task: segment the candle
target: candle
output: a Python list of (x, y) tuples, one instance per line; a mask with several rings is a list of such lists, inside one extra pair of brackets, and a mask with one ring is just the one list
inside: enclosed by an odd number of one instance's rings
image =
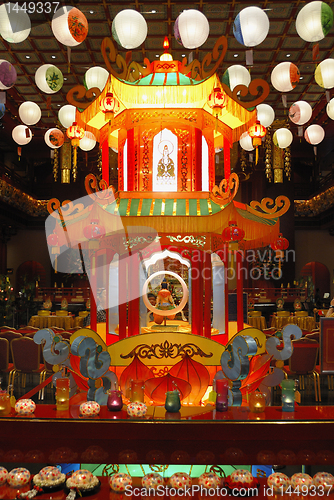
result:
[(295, 408), (295, 396), (294, 392), (295, 388), (295, 381), (290, 379), (286, 379), (281, 382), (282, 392), (282, 410), (288, 412), (293, 412)]

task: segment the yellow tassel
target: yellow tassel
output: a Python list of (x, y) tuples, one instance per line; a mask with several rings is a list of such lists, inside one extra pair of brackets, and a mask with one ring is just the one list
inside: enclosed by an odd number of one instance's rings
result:
[(259, 157), (258, 152), (258, 147), (256, 147), (256, 166), (258, 162), (258, 155)]

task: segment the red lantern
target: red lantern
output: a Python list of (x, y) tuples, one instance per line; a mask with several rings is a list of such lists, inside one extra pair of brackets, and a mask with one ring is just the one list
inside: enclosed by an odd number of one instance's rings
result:
[(108, 92), (104, 98), (100, 101), (99, 105), (100, 109), (105, 115), (105, 121), (112, 121), (115, 114), (119, 111), (120, 107), (119, 101), (114, 97), (113, 93), (109, 92)]
[(83, 230), (84, 235), (89, 241), (89, 248), (91, 249), (95, 249), (99, 247), (99, 245), (98, 241), (95, 241), (105, 236), (105, 227), (101, 225), (99, 225), (99, 223), (98, 219), (92, 219), (89, 225), (85, 226)]
[(261, 143), (262, 138), (266, 135), (266, 128), (262, 125), (261, 124), (259, 120), (257, 120), (256, 123), (249, 128), (248, 131), (249, 136), (253, 139), (253, 147), (257, 147), (262, 144)]
[(67, 136), (71, 141), (72, 146), (76, 147), (79, 145), (79, 141), (84, 137), (84, 133), (85, 133), (84, 129), (79, 126), (76, 122), (72, 122), (74, 123), (67, 129), (66, 134)]
[(244, 237), (245, 235), (245, 231), (237, 226), (237, 222), (235, 221), (230, 221), (228, 227), (223, 230), (222, 234), (224, 241), (229, 242), (237, 242), (241, 241)]
[(55, 255), (55, 272), (57, 272), (57, 255), (61, 254), (60, 253), (60, 248), (58, 242), (58, 237), (55, 231), (52, 232), (47, 238), (47, 242), (50, 247), (52, 247), (51, 250), (51, 254), (54, 255)]
[(273, 250), (278, 251), (282, 251), (286, 250), (289, 246), (289, 241), (285, 238), (283, 237), (282, 233), (279, 233), (278, 238), (270, 245)]
[(213, 113), (216, 115), (215, 132), (217, 132), (218, 119), (218, 115), (221, 114), (223, 108), (225, 107), (226, 103), (226, 94), (219, 88), (221, 87), (215, 87), (212, 93), (209, 95), (208, 100), (208, 105), (213, 109)]

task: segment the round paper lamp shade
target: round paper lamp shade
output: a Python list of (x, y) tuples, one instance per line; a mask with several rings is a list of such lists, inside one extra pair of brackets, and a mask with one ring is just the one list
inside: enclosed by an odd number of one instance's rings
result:
[(293, 136), (290, 130), (286, 128), (279, 128), (281, 129), (277, 129), (273, 135), (273, 141), (274, 145), (278, 147), (283, 149), (288, 147), (292, 143), (293, 137)]
[(63, 6), (58, 9), (53, 16), (51, 24), (51, 28), (55, 37), (60, 42), (66, 46), (71, 47), (77, 46), (84, 41), (88, 33), (88, 23), (86, 17), (80, 10), (75, 7), (69, 6)]
[(318, 65), (315, 71), (315, 80), (319, 86), (326, 89), (330, 89), (334, 87), (334, 59), (325, 59)]
[(76, 121), (76, 107), (68, 104), (69, 105), (65, 105), (60, 108), (58, 114), (58, 118), (63, 127), (67, 129), (68, 128)]
[(15, 84), (17, 77), (17, 73), (15, 68), (12, 64), (5, 60), (0, 59), (0, 90), (6, 90), (10, 88)]
[(332, 98), (328, 103), (326, 107), (326, 111), (328, 116), (333, 120), (334, 120), (334, 98)]
[(112, 24), (112, 35), (116, 42), (126, 49), (130, 50), (138, 47), (145, 41), (147, 34), (147, 24), (145, 19), (138, 11), (131, 9), (126, 9), (119, 12), (115, 17)]
[(271, 83), (275, 89), (281, 92), (288, 92), (294, 89), (299, 81), (300, 75), (299, 70), (295, 64), (288, 62), (282, 62), (277, 65), (273, 70), (271, 74)]
[(35, 74), (35, 82), (39, 89), (48, 94), (53, 94), (57, 92), (62, 88), (63, 84), (63, 77), (62, 73), (59, 68), (51, 64), (44, 64), (38, 68)]
[(235, 19), (233, 27), (233, 33), (238, 42), (247, 47), (253, 47), (263, 42), (267, 35), (269, 30), (269, 20), (267, 14), (261, 8), (254, 6), (250, 6), (241, 10)]
[(312, 108), (310, 104), (305, 101), (297, 101), (290, 107), (289, 112), (289, 117), (292, 122), (298, 125), (303, 125), (308, 122), (311, 118), (312, 114)]
[(29, 16), (25, 11), (16, 4), (12, 3), (3, 3), (0, 7), (0, 34), (7, 42), (12, 43), (19, 43), (25, 40), (29, 36), (31, 29), (31, 24)]
[(104, 68), (99, 66), (94, 66), (96, 67), (89, 68), (86, 72), (84, 78), (84, 79), (87, 89), (92, 89), (90, 88), (97, 87), (102, 92), (105, 87), (106, 84), (109, 76), (109, 72)]
[(238, 85), (242, 84), (248, 87), (251, 81), (251, 77), (249, 71), (244, 66), (238, 65), (232, 65), (225, 71), (222, 78), (222, 82), (226, 84), (232, 91)]
[(257, 114), (257, 118), (263, 126), (267, 128), (268, 127), (272, 124), (275, 118), (275, 114), (274, 110), (270, 105), (263, 103), (256, 106)]
[(32, 138), (32, 134), (30, 129), (24, 125), (17, 125), (12, 131), (12, 136), (15, 142), (19, 145), (24, 145), (28, 144), (31, 140)]
[(304, 40), (308, 42), (316, 42), (324, 38), (330, 30), (333, 24), (333, 12), (330, 6), (321, 1), (314, 1), (305, 5), (298, 14), (296, 20), (296, 30), (299, 36)]
[(53, 149), (61, 147), (64, 143), (64, 139), (65, 139), (64, 135), (62, 131), (56, 128), (48, 129), (44, 136), (44, 139), (46, 143), (49, 147)]
[(209, 34), (209, 23), (205, 15), (199, 11), (194, 9), (190, 9), (182, 12), (177, 18), (174, 25), (174, 34), (177, 41), (187, 49), (193, 49), (199, 47), (205, 43)]
[(245, 150), (247, 151), (251, 151), (254, 150), (252, 138), (249, 136), (248, 132), (244, 132), (240, 137), (239, 142), (240, 146)]
[(318, 144), (324, 139), (325, 133), (324, 129), (319, 125), (313, 124), (315, 125), (311, 125), (304, 131), (304, 136), (307, 142), (313, 145), (317, 145)]
[(20, 118), (23, 123), (27, 125), (33, 125), (37, 123), (40, 119), (41, 117), (41, 110), (39, 106), (35, 103), (31, 101), (26, 101), (20, 105), (18, 110)]
[(90, 151), (95, 147), (96, 143), (96, 139), (95, 135), (91, 132), (89, 131), (85, 131), (85, 135), (84, 136), (79, 142), (79, 147), (84, 151)]

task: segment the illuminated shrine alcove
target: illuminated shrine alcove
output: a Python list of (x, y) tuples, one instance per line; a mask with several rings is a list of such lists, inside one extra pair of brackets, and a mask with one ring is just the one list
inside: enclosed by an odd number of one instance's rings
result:
[(169, 130), (165, 128), (154, 137), (153, 142), (153, 182), (152, 184), (154, 192), (177, 192), (178, 159), (178, 140), (176, 135)]

